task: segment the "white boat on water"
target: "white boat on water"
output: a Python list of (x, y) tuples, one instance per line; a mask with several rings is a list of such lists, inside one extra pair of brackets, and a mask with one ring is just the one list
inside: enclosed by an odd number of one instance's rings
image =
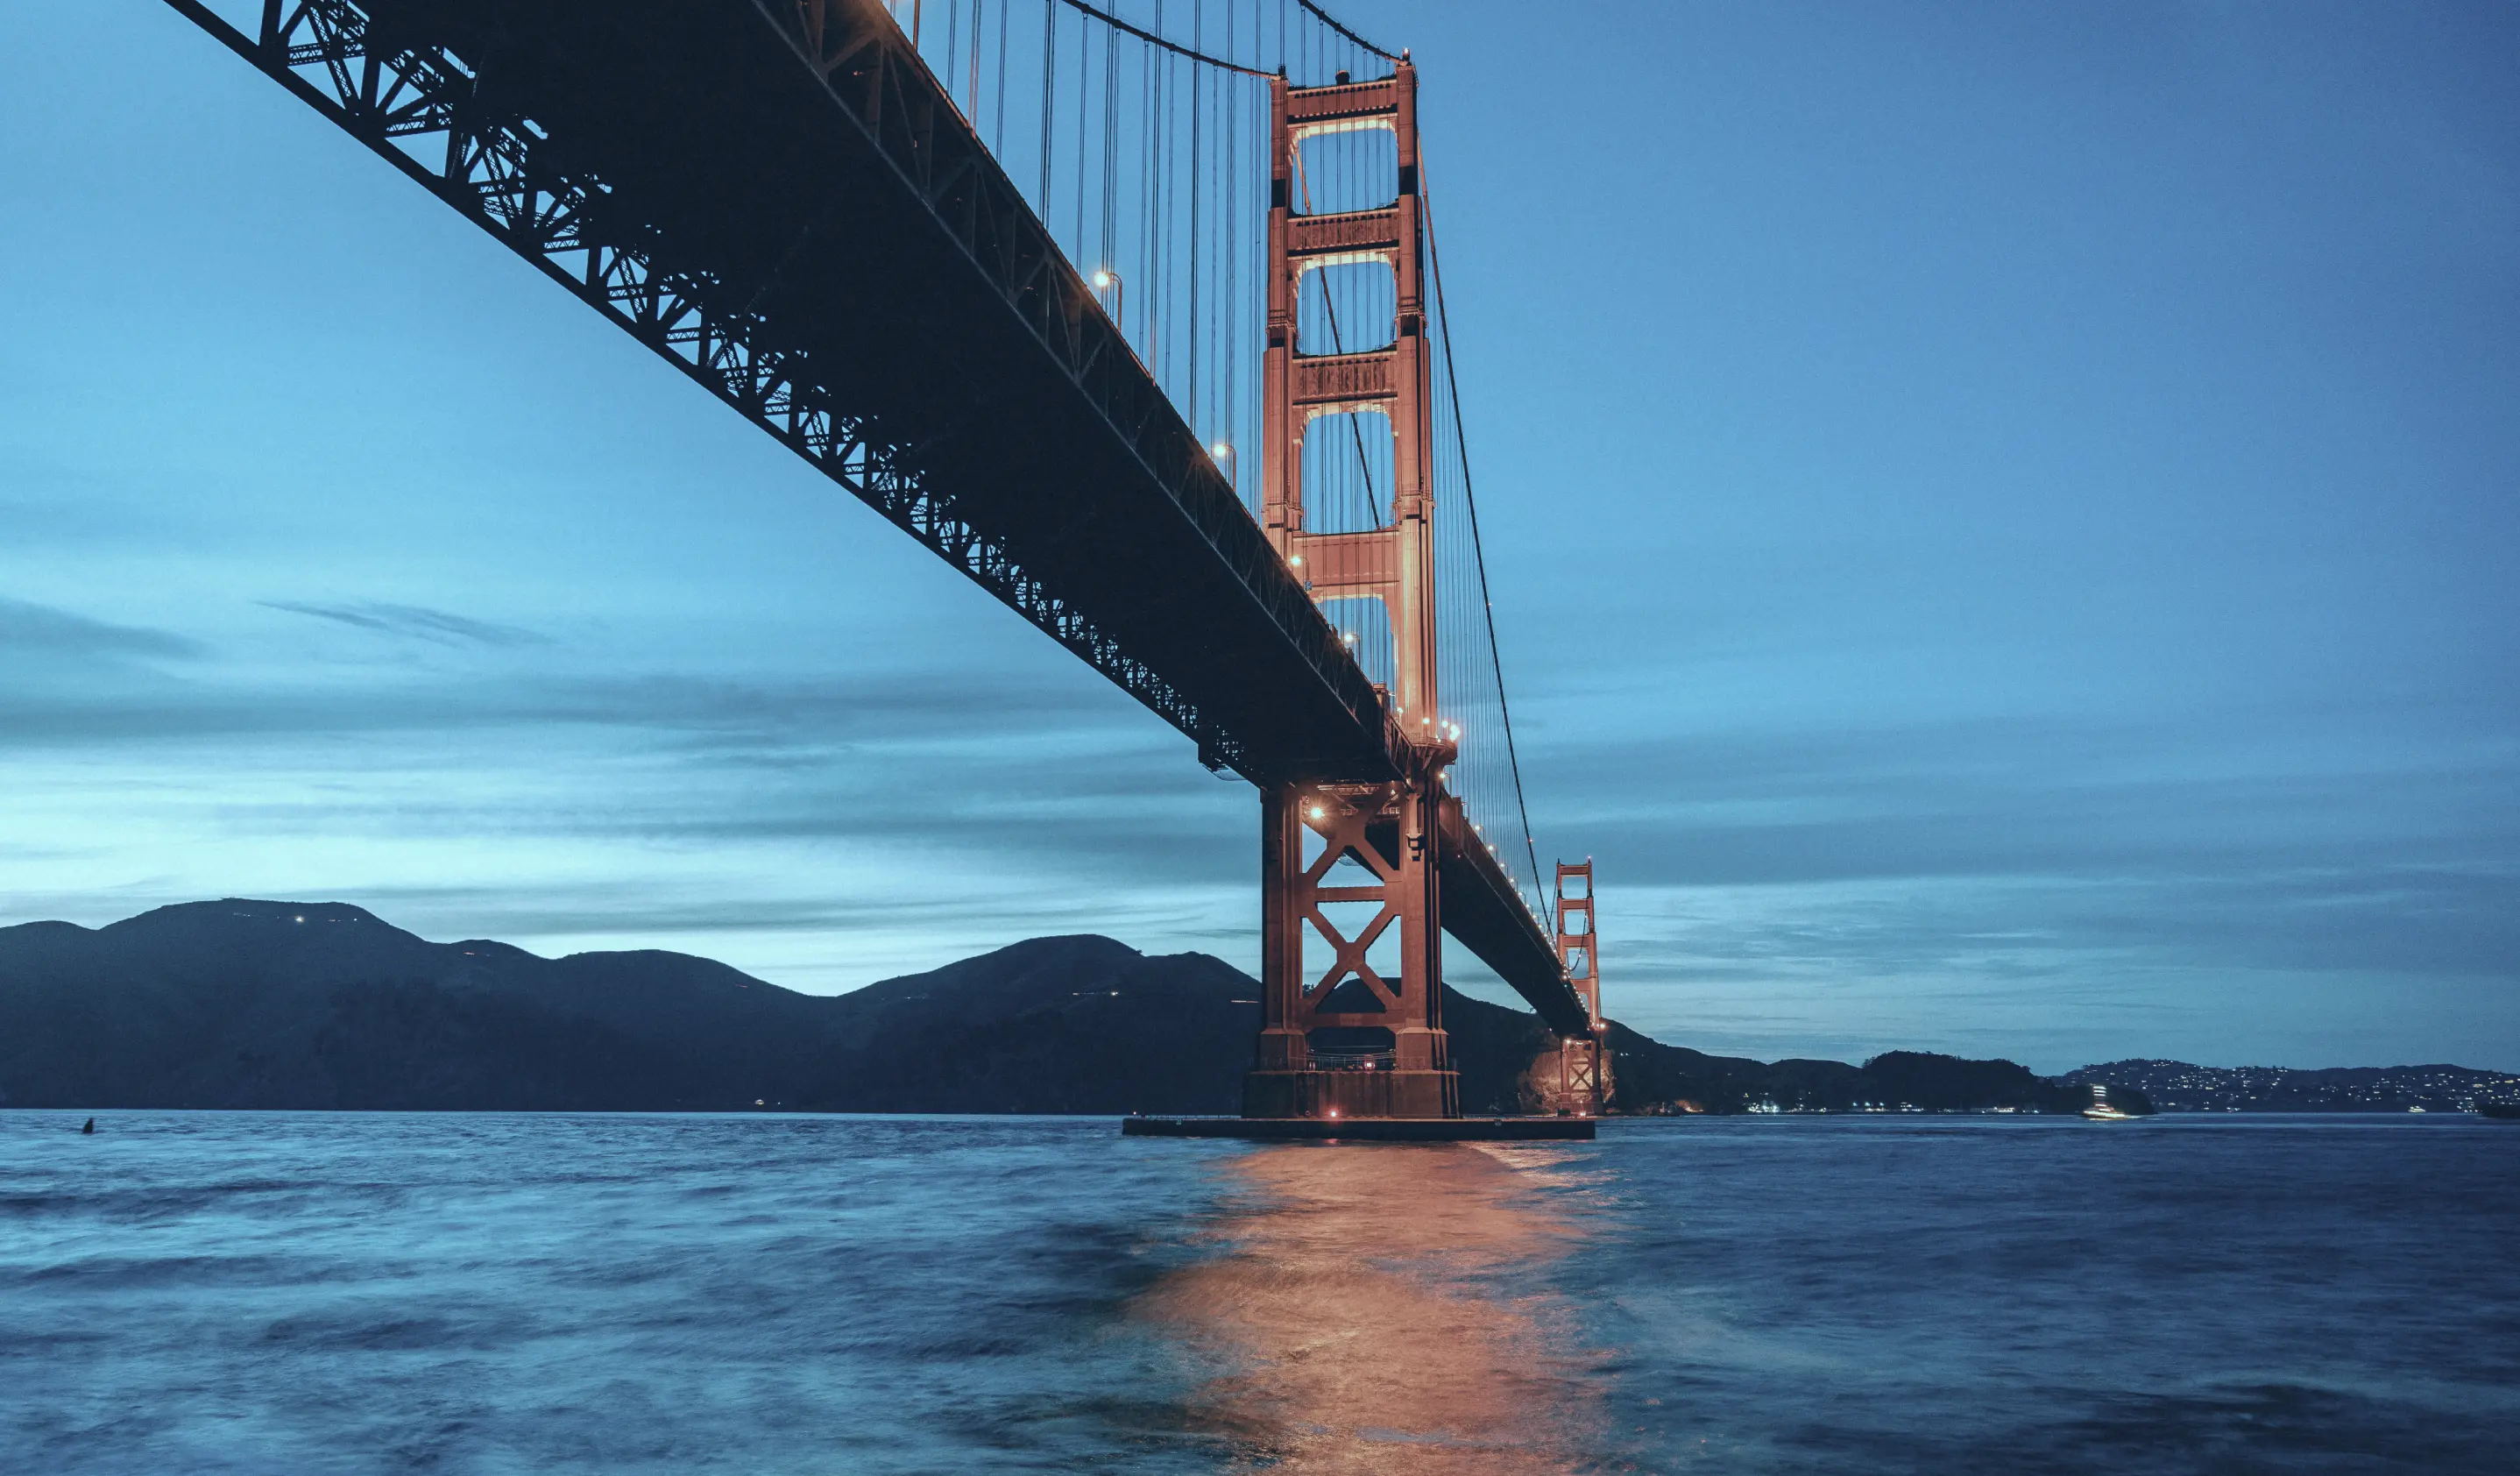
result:
[(2108, 1100), (2108, 1088), (2104, 1085), (2094, 1084), (2090, 1087), (2093, 1098), (2092, 1103), (2083, 1109), (2082, 1114), (2087, 1120), (2103, 1122), (2135, 1120), (2137, 1115), (2122, 1111)]

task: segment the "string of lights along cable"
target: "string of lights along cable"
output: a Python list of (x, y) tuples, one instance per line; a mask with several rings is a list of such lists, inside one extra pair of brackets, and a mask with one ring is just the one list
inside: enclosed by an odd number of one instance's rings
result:
[[(1034, 209), (1152, 377), (1202, 439), (1246, 506), (1258, 517), (1265, 463), (1261, 364), (1267, 299), (1264, 260), (1271, 182), (1269, 81), (1282, 73), (1297, 88), (1390, 77), (1397, 60), (1310, 0), (886, 0), (894, 20)], [(1461, 733), (1447, 786), (1539, 918), (1552, 916), (1518, 775), (1473, 495), (1430, 199), (1426, 205), (1435, 403), (1433, 483), (1440, 719)], [(1301, 439), (1306, 532), (1364, 531), (1393, 520), (1394, 432), (1385, 415), (1367, 411), (1319, 417)], [(1329, 265), (1304, 272), (1296, 300), (1296, 353), (1332, 356), (1388, 347), (1398, 332), (1397, 284), (1385, 262)], [(1295, 213), (1325, 215), (1389, 207), (1401, 188), (1393, 133), (1361, 129), (1304, 137), (1292, 158)], [(1321, 609), (1369, 677), (1388, 690), (1395, 680), (1395, 631), (1379, 599), (1325, 600)]]

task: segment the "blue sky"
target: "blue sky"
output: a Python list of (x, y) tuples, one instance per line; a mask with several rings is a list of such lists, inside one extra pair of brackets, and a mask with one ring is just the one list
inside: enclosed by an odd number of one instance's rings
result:
[[(2012, 1056), (2044, 1070), (2137, 1053), (2218, 1062), (2520, 1064), (2520, 33), (2511, 6), (1595, 6), (1551, 29), (1526, 5), (1351, 4), (1360, 30), (1415, 49), (1508, 675), (1542, 853), (1598, 857), (1611, 1012), (1669, 1040), (1767, 1057), (1917, 1046)], [(108, 921), (164, 901), (224, 895), (352, 899), (429, 937), (499, 936), (537, 949), (684, 947), (800, 989), (832, 992), (1050, 931), (1256, 961), (1255, 799), (1198, 768), (1187, 742), (159, 5), (37, 7), (0, 54), (0, 267), (15, 288), (0, 355), (0, 920)]]

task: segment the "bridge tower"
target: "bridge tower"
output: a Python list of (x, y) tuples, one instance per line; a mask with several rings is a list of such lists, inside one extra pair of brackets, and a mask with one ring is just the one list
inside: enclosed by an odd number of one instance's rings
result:
[(1589, 1035), (1561, 1038), (1559, 1045), (1559, 1077), (1556, 1104), (1558, 1113), (1598, 1117), (1605, 1109), (1610, 1091), (1610, 1059), (1600, 1005), (1593, 862), (1590, 857), (1580, 863), (1558, 862), (1555, 869), (1556, 946), (1558, 960), (1593, 1021)]
[[(1376, 600), (1393, 639), (1386, 703), (1404, 738), (1406, 774), (1397, 782), (1342, 783), (1335, 774), (1263, 788), (1263, 1026), (1254, 1067), (1245, 1080), (1245, 1117), (1457, 1117), (1458, 1090), (1441, 1017), (1440, 856), (1448, 804), (1439, 775), (1455, 756), (1438, 705), (1432, 524), (1433, 400), (1427, 341), (1415, 68), (1404, 58), (1386, 79), (1305, 88), (1274, 79), (1271, 196), (1264, 268), (1268, 293), (1263, 381), (1266, 535), (1318, 601)], [(1389, 505), (1376, 529), (1328, 529), (1307, 518), (1303, 480), (1305, 439), (1328, 416), (1384, 419), (1391, 443)], [(1298, 308), (1308, 273), (1379, 262), (1391, 271), (1396, 321), (1351, 328), (1375, 346), (1344, 353), (1298, 342)], [(1384, 206), (1314, 214), (1298, 156), (1307, 140), (1371, 130), (1392, 134), (1397, 166)]]

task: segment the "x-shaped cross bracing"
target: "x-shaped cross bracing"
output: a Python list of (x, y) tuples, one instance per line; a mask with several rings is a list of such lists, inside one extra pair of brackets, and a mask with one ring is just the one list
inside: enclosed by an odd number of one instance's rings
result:
[[(1367, 961), (1367, 954), (1384, 932), (1399, 920), (1400, 910), (1390, 890), (1399, 877), (1396, 865), (1384, 858), (1366, 835), (1368, 825), (1381, 816), (1389, 802), (1388, 792), (1378, 789), (1363, 797), (1365, 805), (1348, 803), (1333, 795), (1316, 792), (1304, 802), (1301, 813), (1305, 825), (1325, 841), (1324, 849), (1303, 874), (1303, 910), (1308, 923), (1334, 949), (1333, 959), (1324, 975), (1304, 992), (1307, 1001), (1323, 1000), (1346, 977), (1355, 976), (1375, 996), (1382, 1011), (1397, 1011), (1400, 995)], [(1353, 941), (1347, 938), (1321, 912), (1321, 903), (1372, 902), (1380, 908)], [(1323, 880), (1345, 856), (1353, 856), (1377, 878), (1378, 886), (1323, 886)]]

